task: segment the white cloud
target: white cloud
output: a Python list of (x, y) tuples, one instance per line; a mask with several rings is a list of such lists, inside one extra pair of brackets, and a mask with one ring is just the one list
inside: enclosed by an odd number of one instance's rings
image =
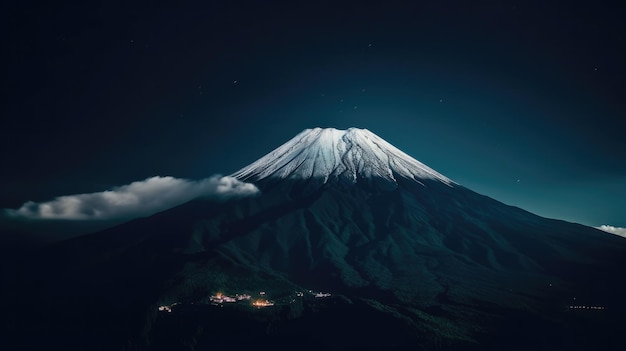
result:
[(602, 225), (598, 227), (596, 227), (596, 228), (604, 231), (610, 233), (620, 236), (625, 237), (626, 239), (626, 228), (622, 227), (616, 227), (608, 225)]
[(258, 188), (252, 184), (242, 182), (235, 178), (227, 176), (215, 176), (197, 181), (167, 177), (155, 176), (142, 181), (137, 181), (102, 192), (61, 196), (51, 201), (37, 203), (29, 201), (17, 209), (4, 210), (11, 216), (38, 219), (95, 220), (128, 219), (147, 216), (167, 209), (200, 197), (205, 197), (223, 200), (229, 198), (255, 195), (259, 192)]

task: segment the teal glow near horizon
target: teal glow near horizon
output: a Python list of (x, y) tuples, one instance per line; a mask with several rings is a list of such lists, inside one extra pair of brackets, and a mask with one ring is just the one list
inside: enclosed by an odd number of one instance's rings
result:
[(607, 3), (590, 8), (587, 4), (548, 6), (541, 2), (449, 6), (438, 2), (414, 2), (366, 6), (349, 2), (330, 6), (315, 3), (275, 7), (259, 4), (212, 3), (151, 8), (85, 5), (78, 13), (52, 8), (33, 22), (30, 9), (22, 9), (26, 20), (13, 23), (24, 36), (14, 36), (7, 45), (12, 68), (5, 81), (12, 87), (3, 115), (16, 117), (1, 125), (6, 137), (1, 139), (5, 153), (1, 208), (16, 208), (28, 201), (44, 201), (67, 194), (95, 192), (155, 176), (195, 179), (238, 171), (308, 127), (366, 128), (435, 170), (480, 193), (541, 215), (596, 226), (603, 224), (626, 227), (626, 138), (625, 71), (626, 50), (622, 50), (626, 25), (619, 8)]
[[(516, 94), (513, 87), (520, 82), (494, 82), (482, 90), (477, 90), (473, 80), (452, 80), (443, 88), (416, 75), (415, 80), (407, 78), (407, 72), (397, 71), (394, 77), (387, 71), (387, 80), (363, 79), (360, 84), (343, 81), (327, 88), (313, 84), (303, 89), (264, 98), (242, 110), (239, 114), (254, 116), (243, 120), (251, 127), (237, 131), (230, 147), (241, 150), (241, 157), (228, 161), (230, 170), (234, 171), (268, 152), (304, 129), (316, 127), (333, 127), (342, 129), (356, 127), (369, 129), (415, 158), (472, 190), (543, 216), (595, 226), (608, 223), (623, 227), (626, 215), (617, 202), (626, 195), (623, 177), (619, 177), (620, 165), (614, 161), (610, 142), (593, 144), (582, 143), (589, 131), (582, 130), (573, 122), (584, 117), (585, 111), (579, 106), (589, 102), (589, 98), (573, 102), (530, 89)], [(259, 146), (252, 150), (236, 146), (245, 138), (253, 139)], [(564, 123), (568, 118), (572, 121), (570, 125)], [(573, 92), (582, 96), (584, 92)]]

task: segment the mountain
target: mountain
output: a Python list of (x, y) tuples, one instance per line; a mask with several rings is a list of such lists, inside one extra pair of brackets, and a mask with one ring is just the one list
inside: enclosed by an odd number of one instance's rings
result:
[[(626, 240), (582, 225), (544, 218), (471, 191), (407, 155), (366, 129), (342, 129), (307, 129), (257, 161), (232, 175), (241, 180), (254, 183), (261, 191), (261, 195), (227, 202), (198, 199), (152, 216), (51, 246), (20, 261), (21, 268), (2, 298), (16, 302), (4, 310), (6, 328), (24, 348), (105, 349), (196, 350), (271, 347), (275, 349), (405, 349), (420, 350), (515, 349), (624, 349), (619, 331), (626, 326), (624, 321), (626, 284), (621, 278), (626, 262)], [(228, 303), (222, 296), (242, 299)]]

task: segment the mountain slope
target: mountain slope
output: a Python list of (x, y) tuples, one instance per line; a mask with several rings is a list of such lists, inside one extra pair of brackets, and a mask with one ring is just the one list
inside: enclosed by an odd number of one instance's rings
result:
[[(231, 331), (225, 334), (212, 322), (216, 316), (253, 328), (267, 328), (259, 344), (291, 349), (299, 339), (324, 349), (353, 349), (387, 345), (389, 338), (397, 340), (396, 347), (416, 349), (554, 348), (585, 349), (603, 340), (604, 349), (620, 349), (616, 331), (623, 327), (625, 283), (620, 278), (626, 262), (626, 240), (581, 225), (543, 218), (468, 190), (408, 156), (367, 130), (309, 129), (234, 175), (257, 185), (262, 195), (224, 203), (199, 199), (156, 215), (53, 246), (30, 260), (11, 297), (21, 302), (22, 321), (65, 348), (96, 349), (93, 339), (106, 338), (103, 349), (126, 344), (130, 348), (159, 349), (155, 344), (183, 346), (194, 343), (197, 349), (212, 349), (218, 345), (245, 347), (232, 341), (246, 335)], [(157, 305), (177, 302), (204, 303), (217, 291), (229, 294), (265, 292), (277, 298), (310, 289), (329, 292), (341, 298), (320, 304), (295, 299), (268, 312), (224, 313), (208, 308), (166, 317), (156, 312)], [(570, 304), (607, 308), (592, 316), (569, 310)], [(85, 333), (70, 343), (62, 336), (78, 329)], [(321, 324), (344, 328), (342, 333), (332, 332)], [(31, 322), (44, 309), (50, 317)], [(351, 327), (369, 330), (366, 336)]]

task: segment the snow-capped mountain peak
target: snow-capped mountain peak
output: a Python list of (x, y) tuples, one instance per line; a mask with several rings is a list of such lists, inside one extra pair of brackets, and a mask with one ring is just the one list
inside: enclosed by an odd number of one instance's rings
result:
[(300, 179), (319, 178), (325, 182), (331, 179), (346, 178), (356, 183), (360, 178), (382, 178), (395, 183), (398, 176), (419, 181), (425, 179), (438, 180), (448, 185), (454, 185), (453, 181), (406, 154), (367, 129), (351, 128), (344, 130), (332, 128), (316, 128), (304, 130), (293, 138), (263, 157), (232, 175), (238, 178), (252, 181), (267, 178)]

